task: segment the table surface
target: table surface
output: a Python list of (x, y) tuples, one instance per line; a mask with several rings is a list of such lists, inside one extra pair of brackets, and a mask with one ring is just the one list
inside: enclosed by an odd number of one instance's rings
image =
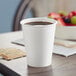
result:
[[(7, 66), (11, 69), (13, 70), (22, 76), (27, 76), (27, 72), (28, 74), (28, 76), (76, 76), (76, 55), (70, 56), (71, 57), (66, 57), (58, 55), (53, 54), (52, 65), (47, 67), (41, 68), (28, 67), (30, 66), (27, 67), (27, 62), (26, 57), (21, 58), (9, 61), (7, 61), (0, 59), (0, 63), (1, 63)], [(26, 50), (25, 49), (23, 46), (12, 44), (11, 42), (17, 39), (23, 38), (23, 35), (21, 31), (19, 32), (14, 32), (2, 34), (0, 34), (0, 48), (10, 48), (8, 47), (17, 48), (22, 50)]]

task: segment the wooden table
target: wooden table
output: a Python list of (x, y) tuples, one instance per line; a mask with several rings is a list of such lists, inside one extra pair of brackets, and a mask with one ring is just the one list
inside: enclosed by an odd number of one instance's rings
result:
[[(26, 67), (28, 66), (27, 65), (26, 57), (13, 60), (8, 62), (0, 59), (0, 63), (4, 64), (5, 65), (22, 76), (27, 76), (28, 73), (28, 76), (76, 76), (76, 55), (71, 56), (69, 57), (65, 57), (53, 54), (52, 65), (47, 67), (41, 68)], [(23, 36), (22, 32), (11, 32), (13, 33), (0, 34), (0, 48), (5, 47), (3, 48), (7, 47), (11, 47), (18, 48), (22, 50), (24, 50), (26, 49), (22, 46), (16, 45), (11, 43), (11, 41), (22, 38)]]

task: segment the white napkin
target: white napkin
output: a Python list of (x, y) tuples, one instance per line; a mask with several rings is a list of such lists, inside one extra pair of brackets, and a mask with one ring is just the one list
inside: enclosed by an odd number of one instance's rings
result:
[(56, 45), (60, 45), (68, 48), (76, 48), (76, 42), (72, 41), (65, 40), (61, 39), (55, 39), (55, 43)]
[(69, 48), (62, 46), (59, 45), (55, 45), (54, 48), (53, 53), (60, 55), (62, 55), (66, 57), (76, 54), (76, 49), (74, 48)]
[(59, 39), (55, 39), (55, 40), (54, 53), (57, 54), (66, 56), (66, 57), (71, 55), (76, 54), (76, 42), (65, 40)]

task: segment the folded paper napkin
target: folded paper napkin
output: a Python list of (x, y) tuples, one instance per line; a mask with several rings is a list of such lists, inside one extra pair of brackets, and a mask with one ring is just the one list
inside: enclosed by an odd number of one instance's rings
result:
[(76, 54), (76, 42), (66, 40), (56, 39), (55, 40), (55, 44), (53, 53), (60, 55), (66, 56), (66, 57)]
[(59, 39), (55, 39), (55, 43), (56, 45), (60, 45), (68, 48), (76, 48), (76, 42), (72, 41), (65, 40)]

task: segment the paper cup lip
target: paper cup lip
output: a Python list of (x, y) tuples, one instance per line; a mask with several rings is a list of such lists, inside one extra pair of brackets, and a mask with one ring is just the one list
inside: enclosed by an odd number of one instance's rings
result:
[[(20, 23), (22, 25), (23, 25), (29, 22), (41, 21), (46, 22), (44, 21), (48, 22), (53, 23), (47, 26), (49, 26), (55, 24), (57, 24), (57, 21), (53, 19), (51, 19), (47, 17), (36, 17), (34, 18), (30, 18), (21, 20)], [(25, 26), (27, 26), (26, 24)], [(29, 26), (31, 26), (30, 24)], [(39, 25), (38, 24), (38, 26), (39, 26)]]

